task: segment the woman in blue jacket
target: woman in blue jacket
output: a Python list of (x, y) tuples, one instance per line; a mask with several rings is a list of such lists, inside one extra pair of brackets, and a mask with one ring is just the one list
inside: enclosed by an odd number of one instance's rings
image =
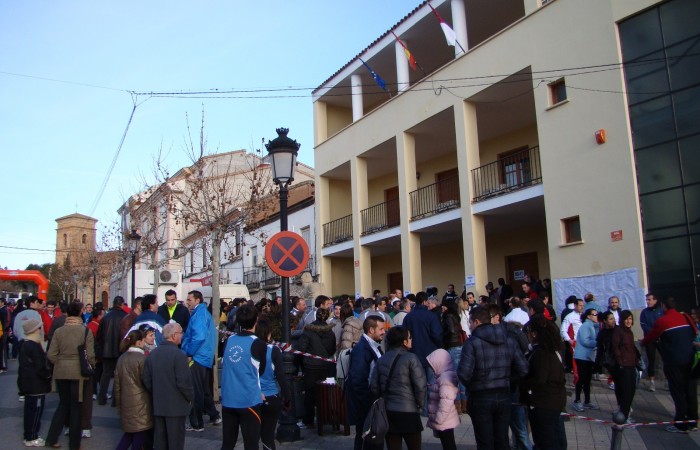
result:
[[(574, 358), (576, 362), (578, 370), (578, 379), (575, 385), (575, 400), (571, 407), (577, 412), (581, 412), (587, 409), (599, 409), (598, 405), (591, 402), (590, 395), (590, 388), (591, 380), (595, 364), (595, 356), (597, 345), (597, 338), (599, 330), (598, 317), (598, 311), (593, 308), (586, 309), (581, 317), (582, 324), (576, 336), (576, 346), (574, 352)], [(582, 390), (586, 401), (582, 404), (580, 400)]]

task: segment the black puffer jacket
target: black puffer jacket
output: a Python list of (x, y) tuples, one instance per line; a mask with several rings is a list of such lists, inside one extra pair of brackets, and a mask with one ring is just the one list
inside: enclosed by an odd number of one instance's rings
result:
[[(387, 351), (377, 362), (375, 368), (372, 372), (370, 387), (373, 394), (380, 395), (384, 398), (387, 411), (417, 413), (423, 408), (427, 386), (425, 371), (418, 357), (403, 347)], [(400, 357), (395, 367), (387, 389), (387, 379), (392, 365), (396, 357)]]
[(51, 369), (48, 367), (46, 355), (41, 345), (34, 341), (28, 339), (24, 341), (19, 353), (19, 367), (17, 380), (19, 395), (42, 395), (51, 392)]
[[(336, 345), (335, 334), (333, 330), (334, 325), (318, 320), (316, 320), (305, 326), (303, 332), (295, 344), (295, 348), (300, 351), (326, 358), (331, 358), (335, 355)], [(313, 369), (318, 369), (329, 368), (332, 363), (309, 357), (304, 357), (304, 368)]]

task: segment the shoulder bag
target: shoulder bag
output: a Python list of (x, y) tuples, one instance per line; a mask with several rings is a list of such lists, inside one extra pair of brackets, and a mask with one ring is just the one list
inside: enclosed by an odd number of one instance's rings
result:
[(83, 344), (79, 345), (77, 348), (80, 365), (81, 375), (84, 377), (92, 377), (95, 373), (94, 369), (90, 363), (88, 359), (87, 351), (86, 346), (86, 342), (87, 334), (89, 331), (86, 326), (85, 335)]
[[(373, 403), (365, 420), (363, 427), (362, 436), (365, 443), (372, 445), (383, 445), (385, 437), (389, 429), (389, 424), (384, 399), (382, 395), (381, 383), (379, 383), (380, 389), (379, 398)], [(388, 392), (389, 387), (389, 383), (391, 379), (396, 365), (401, 355), (397, 355), (392, 364), (385, 385), (385, 392)], [(378, 370), (378, 364), (376, 370)]]

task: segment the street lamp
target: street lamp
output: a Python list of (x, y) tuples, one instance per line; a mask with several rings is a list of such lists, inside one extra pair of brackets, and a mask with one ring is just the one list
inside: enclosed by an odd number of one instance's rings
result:
[(128, 249), (131, 254), (131, 302), (135, 297), (135, 264), (136, 256), (138, 249), (138, 244), (141, 238), (141, 237), (136, 231), (136, 229), (132, 229), (131, 234), (126, 236), (127, 239)]
[[(288, 187), (293, 182), (297, 156), (300, 144), (287, 137), (289, 129), (285, 128), (276, 129), (278, 137), (268, 142), (265, 146), (268, 151), (271, 162), (274, 183), (279, 186), (280, 202), (280, 231), (288, 231), (288, 215), (287, 211), (288, 193)], [(289, 412), (283, 412), (280, 418), (277, 434), (277, 439), (281, 442), (288, 442), (300, 440), (300, 431), (296, 423), (293, 394), (292, 407)], [(281, 342), (290, 343), (290, 332), (289, 315), (290, 311), (289, 298), (289, 277), (281, 277), (282, 299), (281, 327), (282, 331)], [(284, 373), (293, 388), (293, 378), (296, 373), (293, 353), (283, 351)]]

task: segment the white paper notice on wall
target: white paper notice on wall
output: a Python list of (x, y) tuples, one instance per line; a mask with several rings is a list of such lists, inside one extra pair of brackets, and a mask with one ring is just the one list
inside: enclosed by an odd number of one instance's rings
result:
[(516, 280), (523, 280), (525, 277), (525, 270), (517, 270), (513, 272), (513, 279)]
[(465, 286), (475, 286), (476, 284), (476, 280), (475, 275), (468, 275), (466, 276), (465, 277)]
[(646, 307), (645, 300), (645, 289), (639, 286), (639, 276), (637, 268), (628, 268), (596, 275), (592, 275), (553, 280), (555, 305), (557, 311), (561, 311), (565, 306), (565, 299), (572, 295), (582, 299), (587, 292), (593, 293), (600, 305), (607, 306), (609, 297), (614, 296), (620, 297), (620, 309), (642, 309)]

